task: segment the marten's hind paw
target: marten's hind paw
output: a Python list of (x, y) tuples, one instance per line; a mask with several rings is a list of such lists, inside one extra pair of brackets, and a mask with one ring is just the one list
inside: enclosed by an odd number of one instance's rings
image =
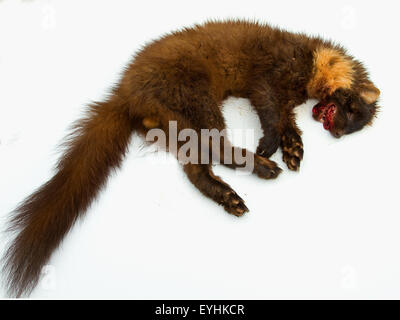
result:
[(222, 205), (223, 205), (225, 210), (230, 213), (238, 217), (249, 211), (245, 204), (244, 205), (244, 200), (239, 196), (237, 195), (235, 191), (231, 190), (224, 193), (224, 197)]

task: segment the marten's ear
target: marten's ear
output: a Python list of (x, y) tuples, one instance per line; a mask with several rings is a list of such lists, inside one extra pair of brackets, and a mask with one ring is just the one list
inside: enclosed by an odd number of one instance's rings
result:
[(375, 103), (378, 99), (380, 95), (380, 90), (377, 88), (371, 83), (366, 83), (362, 88), (360, 94), (361, 98), (368, 104), (370, 104)]

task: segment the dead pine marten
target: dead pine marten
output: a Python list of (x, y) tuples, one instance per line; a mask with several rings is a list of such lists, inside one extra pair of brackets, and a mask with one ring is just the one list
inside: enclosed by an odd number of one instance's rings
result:
[[(220, 162), (232, 168), (244, 167), (233, 157), (232, 161), (222, 161), (227, 152), (251, 155), (254, 162), (250, 171), (265, 179), (275, 179), (282, 171), (269, 157), (281, 147), (284, 161), (290, 170), (298, 170), (303, 156), (301, 133), (296, 124), (294, 108), (312, 97), (320, 102), (313, 109), (313, 117), (323, 123), (324, 128), (337, 138), (359, 130), (371, 123), (377, 111), (377, 102), (380, 92), (369, 79), (366, 69), (340, 46), (316, 37), (287, 32), (264, 24), (242, 21), (210, 22), (169, 34), (149, 44), (138, 52), (123, 74), (118, 85), (113, 88), (107, 101), (90, 104), (86, 117), (75, 124), (74, 130), (65, 143), (66, 149), (58, 163), (53, 177), (30, 196), (13, 212), (9, 228), (16, 234), (4, 256), (4, 272), (10, 296), (28, 295), (37, 283), (42, 268), (73, 224), (85, 211), (104, 185), (111, 170), (120, 165), (133, 132), (145, 135), (155, 129), (163, 130), (168, 137), (170, 122), (176, 123), (178, 131), (188, 129), (199, 134), (202, 129), (225, 130), (225, 124), (221, 109), (222, 101), (229, 96), (248, 98), (259, 116), (264, 135), (259, 141), (256, 154), (230, 146), (226, 139), (222, 139), (218, 148)], [(243, 201), (229, 185), (213, 174), (211, 164), (198, 161), (190, 161), (183, 164), (183, 169), (190, 181), (205, 195), (224, 207), (227, 212), (239, 216), (248, 211)], [(184, 142), (178, 140), (176, 149), (182, 148)], [(200, 146), (204, 156), (204, 142)]]

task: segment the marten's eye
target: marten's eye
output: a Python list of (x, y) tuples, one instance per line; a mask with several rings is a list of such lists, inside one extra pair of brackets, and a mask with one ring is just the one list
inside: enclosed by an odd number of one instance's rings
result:
[(358, 111), (358, 107), (357, 104), (352, 101), (349, 101), (348, 104), (349, 108), (349, 112), (354, 113)]

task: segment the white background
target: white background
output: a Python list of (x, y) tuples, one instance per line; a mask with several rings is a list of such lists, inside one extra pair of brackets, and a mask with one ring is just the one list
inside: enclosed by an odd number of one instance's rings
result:
[[(4, 227), (7, 214), (25, 197), (51, 177), (58, 155), (56, 147), (67, 133), (69, 125), (82, 114), (85, 105), (94, 100), (101, 100), (110, 87), (118, 80), (123, 67), (143, 44), (167, 32), (212, 18), (240, 17), (257, 19), (294, 31), (302, 31), (337, 40), (367, 66), (375, 83), (382, 91), (381, 112), (373, 127), (336, 141), (311, 116), (312, 101), (298, 109), (300, 127), (304, 132), (305, 157), (299, 173), (289, 172), (281, 160), (280, 151), (273, 156), (285, 170), (276, 181), (263, 181), (254, 176), (238, 176), (234, 171), (218, 166), (214, 168), (245, 200), (251, 211), (245, 217), (236, 218), (202, 195), (191, 185), (175, 160), (163, 163), (135, 137), (122, 167), (109, 181), (107, 187), (82, 220), (73, 229), (51, 259), (47, 275), (31, 296), (37, 298), (231, 299), (304, 298), (400, 298), (399, 211), (399, 77), (397, 32), (400, 28), (396, 1), (336, 1), (328, 4), (322, 1), (119, 1), (3, 1), (0, 6), (0, 228)], [(229, 127), (255, 127), (260, 136), (259, 123), (246, 100), (230, 100), (224, 109)]]

